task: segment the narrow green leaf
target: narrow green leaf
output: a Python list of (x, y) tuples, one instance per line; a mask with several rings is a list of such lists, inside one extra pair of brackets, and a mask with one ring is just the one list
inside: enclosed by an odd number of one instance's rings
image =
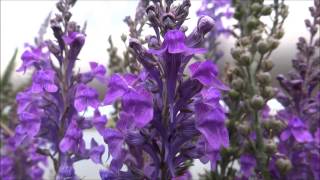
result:
[(18, 51), (18, 49), (16, 48), (12, 57), (3, 75), (2, 77), (1, 75), (0, 81), (1, 89), (8, 84), (9, 84), (9, 82), (13, 72), (14, 72), (15, 65), (15, 61)]

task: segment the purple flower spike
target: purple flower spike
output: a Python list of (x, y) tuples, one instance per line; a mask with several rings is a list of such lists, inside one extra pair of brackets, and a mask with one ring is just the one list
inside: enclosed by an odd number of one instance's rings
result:
[(33, 76), (33, 83), (31, 88), (33, 93), (40, 93), (45, 91), (50, 93), (57, 92), (58, 90), (58, 86), (54, 84), (55, 76), (55, 72), (51, 70), (38, 70)]
[(105, 147), (102, 145), (98, 145), (96, 141), (92, 138), (91, 141), (91, 149), (89, 150), (90, 158), (92, 161), (98, 164), (101, 164), (102, 163), (101, 158), (105, 150)]
[(201, 62), (197, 62), (190, 65), (189, 67), (191, 74), (192, 78), (196, 79), (205, 86), (213, 86), (221, 90), (225, 90), (226, 91), (230, 89), (226, 86), (217, 78), (218, 72), (216, 65), (211, 61), (207, 60), (208, 61)]
[(90, 106), (96, 109), (99, 105), (98, 95), (97, 91), (93, 88), (89, 87), (84, 84), (79, 84), (76, 90), (75, 97), (74, 106), (78, 112), (82, 112), (83, 111), (88, 107)]
[(291, 119), (288, 125), (288, 128), (281, 133), (281, 140), (284, 141), (288, 139), (291, 135), (295, 138), (297, 142), (302, 143), (312, 142), (313, 140), (313, 138), (311, 134), (303, 123), (298, 117), (295, 117)]

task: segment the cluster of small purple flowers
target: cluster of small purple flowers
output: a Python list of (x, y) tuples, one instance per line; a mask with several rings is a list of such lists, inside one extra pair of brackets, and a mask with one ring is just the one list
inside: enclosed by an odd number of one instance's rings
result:
[[(77, 179), (73, 167), (73, 163), (80, 160), (90, 158), (96, 163), (101, 162), (101, 156), (104, 152), (104, 146), (98, 144), (92, 138), (90, 150), (86, 148), (83, 138), (83, 130), (94, 127), (96, 121), (84, 118), (81, 114), (85, 112), (88, 107), (98, 108), (100, 104), (97, 91), (87, 84), (94, 79), (104, 82), (105, 80), (104, 76), (106, 72), (104, 67), (94, 62), (90, 62), (91, 72), (74, 74), (73, 70), (81, 49), (85, 42), (85, 34), (75, 22), (70, 21), (72, 14), (68, 11), (73, 5), (73, 1), (65, 0), (67, 1), (58, 1), (57, 6), (59, 12), (50, 22), (54, 34), (55, 40), (48, 40), (43, 42), (37, 46), (28, 45), (21, 58), (23, 62), (21, 66), (17, 71), (21, 71), (25, 72), (30, 69), (34, 70), (32, 77), (32, 84), (17, 95), (16, 99), (18, 108), (17, 113), (20, 121), (12, 137), (8, 138), (3, 149), (7, 152), (1, 159), (2, 179), (42, 179), (43, 169), (39, 168), (40, 162), (46, 163), (46, 157), (52, 160), (56, 174), (55, 179)], [(20, 171), (23, 165), (26, 170)]]
[[(150, 23), (155, 31), (155, 36), (150, 36), (147, 49), (142, 46), (138, 39), (131, 39), (129, 44), (143, 68), (138, 75), (130, 74), (114, 74), (108, 80), (108, 85), (104, 103), (110, 104), (120, 99), (121, 109), (115, 129), (109, 128), (105, 129), (102, 134), (108, 146), (112, 159), (109, 169), (101, 171), (100, 175), (102, 179), (190, 179), (188, 168), (194, 159), (200, 159), (204, 163), (210, 161), (214, 168), (220, 149), (229, 145), (228, 133), (224, 122), (226, 118), (224, 110), (220, 103), (221, 92), (229, 89), (217, 78), (218, 74), (216, 65), (209, 60), (196, 62), (187, 66), (194, 54), (206, 52), (197, 46), (202, 43), (202, 37), (214, 27), (213, 20), (209, 17), (201, 17), (195, 30), (187, 37), (181, 29), (190, 1), (184, 1), (175, 9), (170, 9), (171, 1), (166, 1), (165, 7), (158, 3), (150, 4), (146, 10)], [(190, 75), (186, 74), (188, 66)], [(165, 35), (161, 42), (161, 34)], [(121, 169), (125, 165), (128, 170)]]
[(278, 146), (279, 156), (282, 156), (278, 163), (280, 166), (282, 162), (283, 171), (273, 171), (275, 177), (285, 179), (320, 179), (320, 146), (319, 142), (320, 138), (320, 93), (319, 89), (320, 79), (320, 68), (319, 70), (320, 56), (319, 52), (320, 46), (319, 30), (320, 20), (320, 1), (314, 1), (314, 6), (309, 8), (312, 18), (305, 20), (305, 24), (311, 37), (308, 40), (303, 37), (299, 38), (297, 45), (298, 52), (295, 58), (292, 60), (293, 70), (288, 73), (288, 78), (281, 74), (277, 76), (279, 82), (282, 89), (278, 94), (277, 98), (285, 108), (278, 113), (278, 118), (288, 125), (281, 133)]

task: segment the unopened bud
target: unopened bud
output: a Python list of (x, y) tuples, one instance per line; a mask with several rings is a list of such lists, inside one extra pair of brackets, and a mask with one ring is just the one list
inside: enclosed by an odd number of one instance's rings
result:
[(261, 10), (262, 9), (262, 5), (259, 3), (256, 2), (252, 4), (251, 7), (252, 11), (256, 11), (257, 12)]
[(240, 41), (243, 46), (247, 46), (250, 42), (250, 41), (249, 37), (242, 37), (240, 40)]
[(274, 119), (271, 119), (264, 121), (263, 125), (265, 129), (266, 129), (273, 132), (273, 134), (277, 134), (281, 132), (283, 128), (285, 128), (286, 125), (280, 120)]
[(243, 50), (242, 48), (238, 47), (234, 48), (231, 49), (231, 54), (234, 59), (240, 59), (240, 55), (242, 54)]
[(280, 158), (276, 160), (276, 165), (279, 170), (282, 173), (280, 174), (284, 174), (286, 173), (292, 169), (292, 164), (290, 160), (286, 158)]
[(272, 50), (277, 48), (279, 44), (279, 41), (278, 40), (274, 38), (270, 38), (269, 40), (268, 38), (268, 41), (270, 45), (270, 47)]
[(121, 35), (121, 39), (124, 43), (127, 39), (127, 35), (126, 34), (123, 34)]
[(158, 40), (156, 36), (151, 36), (147, 39), (148, 43), (148, 47), (151, 48), (158, 48), (159, 44)]
[(67, 22), (71, 19), (72, 15), (72, 13), (70, 12), (66, 12), (64, 16), (65, 21), (67, 21)]
[(182, 25), (179, 30), (183, 32), (186, 32), (188, 29), (188, 27), (184, 25)]
[(248, 135), (250, 132), (250, 128), (251, 130), (250, 125), (248, 121), (243, 121), (245, 122), (241, 122), (237, 127), (239, 131), (242, 135)]
[(260, 54), (264, 54), (269, 51), (269, 45), (265, 40), (261, 40), (260, 42), (259, 40), (257, 47), (258, 45), (258, 50)]
[(59, 1), (56, 5), (57, 8), (60, 12), (64, 12), (65, 8), (62, 1)]
[(258, 82), (262, 84), (262, 85), (266, 85), (270, 84), (272, 77), (271, 79), (271, 74), (268, 72), (260, 72), (257, 74), (257, 78)]
[(266, 153), (270, 154), (274, 154), (277, 150), (277, 144), (271, 139), (267, 139), (264, 141)]
[(267, 99), (270, 99), (274, 97), (275, 93), (275, 91), (273, 87), (272, 86), (268, 86), (264, 88), (262, 92), (263, 97)]
[(257, 30), (256, 30), (252, 32), (252, 38), (254, 42), (258, 42), (261, 38), (261, 33)]
[(233, 89), (232, 88), (229, 92), (229, 96), (234, 99), (237, 99), (239, 96), (240, 95), (239, 92)]
[(272, 8), (269, 6), (264, 6), (261, 11), (261, 14), (265, 16), (270, 15), (272, 11)]
[(244, 82), (241, 78), (237, 78), (233, 80), (232, 80), (231, 84), (234, 89), (240, 91), (238, 90), (242, 90), (244, 87)]
[(254, 95), (251, 100), (250, 103), (251, 107), (257, 110), (258, 110), (262, 109), (264, 105), (264, 101), (263, 97), (262, 97), (258, 95)]
[(174, 28), (175, 24), (175, 18), (173, 14), (169, 13), (165, 14), (162, 18), (162, 21), (163, 25), (166, 29), (170, 29)]
[(253, 16), (250, 16), (248, 19), (247, 23), (248, 29), (252, 29), (256, 28), (259, 24), (259, 22), (257, 18)]
[(284, 30), (283, 29), (279, 29), (274, 36), (275, 38), (280, 39), (284, 36)]
[(261, 65), (262, 70), (266, 72), (271, 70), (273, 67), (274, 66), (272, 61), (270, 60), (264, 60)]
[(250, 65), (251, 61), (251, 55), (247, 50), (245, 53), (241, 54), (239, 61), (240, 65), (246, 66)]
[(198, 20), (198, 24), (197, 26), (198, 30), (203, 34), (205, 34), (212, 30), (212, 29), (214, 26), (214, 21), (211, 17), (207, 16), (203, 16)]

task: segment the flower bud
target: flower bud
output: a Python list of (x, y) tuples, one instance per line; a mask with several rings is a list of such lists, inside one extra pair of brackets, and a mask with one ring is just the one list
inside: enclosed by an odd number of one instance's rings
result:
[(243, 121), (245, 122), (241, 122), (237, 127), (239, 131), (242, 135), (248, 135), (250, 132), (250, 128), (251, 130), (250, 125), (248, 121)]
[(234, 59), (240, 59), (240, 55), (242, 54), (243, 50), (242, 48), (238, 47), (234, 48), (231, 49), (231, 54)]
[(211, 17), (207, 16), (202, 16), (198, 21), (198, 26), (197, 24), (198, 31), (202, 33), (203, 34), (205, 34), (212, 30), (214, 26), (214, 21)]
[(56, 5), (57, 8), (60, 12), (64, 12), (65, 8), (62, 1), (59, 1)]
[(186, 32), (188, 29), (188, 27), (184, 25), (182, 25), (179, 30), (183, 32)]
[(281, 132), (284, 127), (285, 129), (285, 124), (280, 120), (274, 119), (271, 119), (264, 121), (263, 125), (265, 129), (269, 130), (269, 131), (273, 130), (271, 131), (275, 134), (277, 134)]
[(229, 92), (229, 96), (233, 99), (237, 99), (239, 96), (240, 95), (239, 92), (233, 89), (232, 88)]
[(272, 8), (269, 6), (264, 6), (261, 11), (261, 14), (265, 16), (270, 15), (272, 11)]
[(72, 13), (70, 12), (66, 12), (64, 16), (65, 21), (67, 21), (67, 22), (71, 19), (72, 15)]
[(277, 39), (273, 38), (269, 38), (268, 40), (270, 47), (272, 50), (277, 48), (279, 44), (279, 41)]
[(272, 61), (270, 60), (266, 60), (262, 61), (262, 62), (261, 66), (262, 70), (266, 72), (271, 70), (273, 67), (274, 66)]
[(260, 54), (264, 54), (269, 51), (269, 45), (265, 40), (261, 40), (260, 42), (259, 40), (257, 47), (258, 45), (258, 50)]
[(283, 29), (279, 29), (275, 34), (274, 37), (277, 39), (281, 39), (284, 35), (284, 30)]
[(280, 13), (284, 18), (288, 16), (289, 10), (288, 11), (288, 6), (284, 5), (282, 6), (285, 6), (281, 9)]
[(286, 173), (292, 169), (292, 164), (290, 160), (286, 158), (280, 158), (276, 160), (276, 165), (279, 170), (282, 173), (280, 174), (284, 174)]
[(162, 20), (163, 25), (166, 29), (170, 29), (174, 28), (175, 24), (175, 19), (174, 15), (170, 13), (167, 13), (163, 15)]
[(271, 74), (268, 72), (260, 72), (257, 74), (257, 78), (258, 82), (262, 84), (262, 85), (266, 85), (270, 84), (272, 77), (271, 79)]
[(246, 36), (247, 37), (242, 37), (240, 40), (240, 41), (243, 46), (248, 46), (246, 45), (250, 44), (250, 38)]
[(231, 84), (234, 89), (239, 91), (243, 89), (244, 87), (244, 82), (241, 78), (237, 78), (233, 80), (232, 80)]
[(264, 101), (263, 97), (262, 97), (258, 95), (254, 95), (250, 101), (250, 103), (251, 107), (257, 110), (258, 110), (262, 109), (264, 105)]
[(257, 30), (256, 30), (252, 32), (252, 36), (253, 42), (258, 42), (261, 38), (261, 32)]
[(121, 35), (121, 39), (124, 43), (127, 39), (127, 35), (123, 34)]
[(239, 61), (240, 65), (246, 66), (250, 65), (251, 61), (251, 55), (247, 50), (245, 53), (241, 54)]
[(275, 93), (275, 92), (274, 88), (270, 86), (266, 86), (263, 90), (262, 92), (262, 96), (266, 99), (270, 99), (274, 97)]
[(277, 150), (277, 144), (271, 139), (267, 139), (264, 141), (266, 153), (269, 154), (274, 154)]
[(259, 20), (255, 17), (254, 16), (250, 16), (248, 19), (247, 24), (248, 29), (252, 29), (256, 28), (259, 24)]
[(149, 49), (150, 48), (154, 48), (154, 49), (158, 48), (159, 44), (158, 40), (156, 36), (150, 36), (147, 40)]
[(256, 2), (251, 5), (251, 10), (254, 11), (258, 12), (262, 9), (262, 5), (259, 3)]

